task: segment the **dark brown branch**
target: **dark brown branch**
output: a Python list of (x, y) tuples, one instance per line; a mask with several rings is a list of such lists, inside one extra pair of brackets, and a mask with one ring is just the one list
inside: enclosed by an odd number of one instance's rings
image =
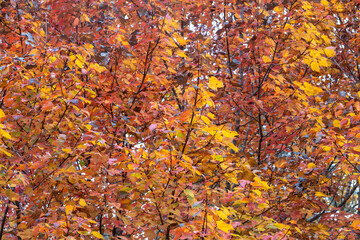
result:
[(7, 214), (9, 209), (9, 205), (7, 203), (5, 210), (2, 220), (0, 231), (0, 240), (2, 239), (3, 235), (4, 228), (7, 216)]
[(131, 109), (136, 101), (138, 96), (141, 91), (143, 84), (145, 83), (146, 77), (149, 71), (151, 63), (150, 62), (152, 59), (152, 55), (153, 53), (160, 41), (160, 38), (158, 38), (156, 42), (154, 47), (150, 50), (151, 46), (151, 43), (149, 43), (149, 46), (146, 55), (144, 66), (144, 68), (142, 80), (138, 88), (137, 92), (136, 92), (131, 105), (130, 108)]

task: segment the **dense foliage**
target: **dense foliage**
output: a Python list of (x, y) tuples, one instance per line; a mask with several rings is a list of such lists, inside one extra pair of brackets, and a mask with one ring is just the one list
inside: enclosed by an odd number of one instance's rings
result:
[(168, 239), (357, 239), (360, 235), (359, 157), (360, 153), (360, 0), (222, 0), (41, 0), (0, 0), (0, 145), (0, 239)]

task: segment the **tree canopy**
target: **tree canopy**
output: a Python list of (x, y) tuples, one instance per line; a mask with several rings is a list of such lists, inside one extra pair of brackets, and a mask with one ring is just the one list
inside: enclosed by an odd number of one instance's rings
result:
[(197, 0), (0, 0), (0, 239), (296, 239), (358, 239), (360, 235), (360, 65), (360, 0)]

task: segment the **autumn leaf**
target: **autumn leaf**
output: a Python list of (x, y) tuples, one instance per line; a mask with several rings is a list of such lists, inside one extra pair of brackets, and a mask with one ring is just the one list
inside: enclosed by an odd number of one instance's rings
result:
[(75, 18), (74, 23), (73, 21), (73, 25), (74, 27), (78, 26), (79, 22), (79, 18)]
[(5, 115), (2, 109), (0, 109), (0, 119), (4, 117), (5, 117)]
[(185, 189), (184, 192), (186, 195), (187, 196), (190, 198), (194, 198), (195, 196), (193, 192), (194, 191), (188, 190), (190, 189)]
[(331, 147), (329, 146), (322, 146), (322, 150), (326, 152), (331, 150)]
[(87, 205), (84, 199), (80, 199), (79, 201), (79, 205), (83, 207)]
[(94, 69), (95, 69), (96, 72), (101, 73), (107, 70), (106, 67), (100, 66), (99, 64), (95, 63), (96, 64), (91, 64), (91, 66), (90, 67)]
[(360, 229), (360, 220), (354, 220), (351, 225), (354, 229)]
[(353, 150), (357, 152), (360, 152), (360, 145), (353, 147)]
[(186, 45), (186, 40), (181, 36), (177, 34), (175, 34), (175, 38), (179, 43), (181, 45)]
[(329, 2), (326, 0), (321, 0), (321, 4), (325, 6), (326, 7), (330, 6), (329, 5)]
[(340, 128), (341, 127), (340, 122), (340, 121), (335, 119), (333, 122), (333, 126), (336, 127)]
[(234, 230), (233, 226), (230, 224), (225, 223), (224, 221), (220, 220), (221, 221), (216, 221), (217, 228), (224, 232), (228, 233), (230, 230)]
[(209, 88), (211, 88), (213, 90), (217, 90), (218, 88), (222, 88), (224, 86), (222, 82), (217, 79), (216, 77), (212, 76), (209, 79)]
[(12, 156), (12, 154), (6, 150), (4, 148), (0, 147), (0, 153), (4, 153), (6, 155), (10, 157)]
[(205, 116), (201, 116), (201, 118), (208, 126), (210, 123), (210, 119), (209, 118)]
[(6, 131), (1, 129), (0, 130), (0, 135), (8, 139), (12, 139), (11, 135)]
[(327, 195), (321, 192), (317, 192), (316, 191), (315, 196), (320, 197), (327, 197)]
[(189, 57), (183, 52), (185, 51), (179, 50), (175, 52), (177, 53), (176, 54), (181, 57), (185, 58)]
[(336, 56), (336, 54), (335, 50), (331, 47), (327, 48), (325, 48), (324, 51), (327, 57), (332, 57)]
[(9, 189), (6, 189), (5, 192), (6, 196), (8, 197), (10, 201), (18, 201), (20, 198), (20, 196), (16, 193)]
[(307, 167), (309, 169), (313, 169), (317, 166), (313, 163), (309, 163)]
[(284, 224), (280, 223), (275, 223), (273, 224), (276, 228), (280, 229), (284, 229), (289, 227)]
[(63, 148), (62, 150), (66, 153), (71, 153), (72, 152), (71, 148)]
[(95, 237), (99, 239), (104, 239), (102, 235), (101, 233), (100, 235), (100, 233), (96, 231), (92, 231), (91, 234)]
[(66, 214), (70, 214), (71, 212), (75, 210), (75, 206), (71, 205), (67, 205), (66, 204), (65, 209)]
[(265, 63), (268, 63), (272, 61), (271, 58), (270, 58), (267, 56), (263, 56), (262, 58)]
[(0, 239), (37, 239), (49, 236), (54, 239), (69, 238), (117, 239), (122, 237), (157, 239), (301, 239), (358, 239), (357, 165), (360, 151), (360, 100), (358, 78), (359, 44), (358, 1), (234, 1), (187, 1), (183, 4), (174, 0), (152, 2), (138, 1), (120, 5), (98, 0), (79, 1), (1, 1), (0, 82), (0, 200), (0, 212), (3, 228)]
[(313, 61), (311, 64), (311, 69), (315, 71), (320, 72), (320, 68), (319, 65), (317, 61)]

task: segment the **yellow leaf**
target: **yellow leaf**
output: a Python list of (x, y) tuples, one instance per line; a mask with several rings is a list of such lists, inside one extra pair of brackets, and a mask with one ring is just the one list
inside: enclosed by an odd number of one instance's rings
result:
[(329, 146), (322, 146), (322, 150), (325, 151), (330, 151), (331, 149), (331, 147)]
[(78, 60), (82, 63), (86, 62), (85, 61), (84, 57), (82, 55), (78, 54), (76, 56)]
[(104, 239), (102, 235), (101, 233), (100, 235), (100, 233), (96, 231), (93, 231), (91, 232), (94, 237), (95, 235), (95, 237), (100, 239)]
[(269, 205), (265, 203), (259, 203), (258, 206), (259, 209), (262, 209), (269, 208)]
[(0, 129), (0, 135), (8, 139), (12, 139), (11, 136), (7, 131)]
[(284, 29), (285, 30), (289, 29), (293, 29), (293, 26), (290, 24), (286, 23)]
[(208, 126), (210, 123), (210, 119), (209, 118), (205, 116), (201, 116), (201, 118)]
[(174, 36), (176, 40), (177, 40), (180, 45), (186, 45), (186, 40), (181, 36), (176, 33), (175, 32)]
[(315, 71), (320, 72), (320, 70), (319, 65), (317, 61), (313, 61), (311, 64), (311, 69)]
[(217, 215), (222, 219), (226, 219), (225, 220), (228, 218), (229, 214), (226, 214), (228, 213), (222, 210), (218, 211), (216, 211)]
[(310, 49), (309, 51), (310, 55), (312, 58), (316, 58), (316, 59), (320, 57), (321, 56), (321, 52), (317, 51), (319, 50), (314, 49)]
[(11, 154), (1, 147), (0, 148), (0, 153), (4, 153), (6, 155), (10, 157), (13, 155)]
[(359, 152), (360, 152), (360, 145), (358, 146), (353, 147), (353, 150)]
[[(263, 181), (258, 177), (256, 177), (258, 176), (254, 177), (254, 180), (257, 186), (261, 187), (265, 189), (270, 189), (269, 184), (268, 186), (267, 182)], [(255, 185), (254, 182), (253, 185)]]
[(295, 230), (301, 234), (302, 234), (302, 231), (297, 227), (295, 227)]
[(56, 57), (52, 56), (50, 57), (49, 58), (49, 62), (52, 63), (56, 61), (58, 59)]
[(172, 50), (168, 48), (167, 47), (166, 51), (168, 54), (168, 55), (172, 56), (173, 54)]
[(282, 7), (276, 6), (273, 10), (277, 13), (282, 13), (283, 12), (283, 8)]
[(321, 0), (321, 4), (326, 7), (329, 6), (329, 2), (326, 0)]
[(279, 229), (282, 229), (286, 228), (286, 225), (285, 225), (281, 223), (274, 223), (273, 225)]
[[(215, 119), (215, 115), (210, 112), (206, 115), (210, 118), (213, 119)], [(359, 93), (360, 93), (360, 92), (359, 91)]]
[[(89, 104), (91, 103), (92, 102), (82, 97), (78, 97), (78, 98), (88, 104)], [(80, 111), (79, 109), (78, 111)]]
[(309, 163), (307, 166), (307, 168), (312, 169), (316, 167), (317, 166), (313, 163)]
[(77, 60), (76, 58), (75, 63), (79, 68), (82, 68), (83, 67), (83, 63), (78, 59)]
[(311, 4), (307, 1), (304, 1), (302, 5), (302, 7), (305, 11), (310, 10), (313, 8)]
[(238, 135), (239, 135), (237, 132), (228, 130), (222, 130), (223, 137), (224, 136), (229, 138), (233, 138)]
[(40, 31), (40, 35), (43, 37), (47, 36), (46, 35), (45, 31), (42, 29)]
[(360, 229), (360, 220), (354, 220), (351, 225), (351, 226), (356, 230)]
[(91, 97), (94, 98), (96, 97), (96, 93), (91, 89), (87, 88), (85, 88), (86, 91), (90, 93), (91, 93)]
[(187, 56), (183, 51), (179, 50), (175, 52), (177, 53), (176, 54), (181, 57), (186, 58), (187, 58)]
[(267, 63), (272, 62), (271, 58), (267, 56), (263, 56), (262, 58), (265, 63)]
[(6, 117), (5, 116), (5, 115), (2, 109), (0, 109), (0, 118)]
[(221, 221), (216, 221), (217, 227), (219, 229), (224, 232), (228, 233), (230, 229), (231, 230), (234, 230), (233, 226), (224, 222), (225, 221), (219, 220)]
[(262, 194), (261, 195), (261, 191), (257, 190), (253, 190), (254, 194), (255, 192), (260, 198)]
[(326, 197), (328, 196), (321, 192), (317, 192), (316, 191), (315, 196), (320, 197)]
[(322, 57), (319, 61), (319, 64), (320, 66), (329, 67), (331, 66), (331, 62), (327, 59)]
[(66, 207), (65, 205), (65, 210), (66, 214), (70, 214), (71, 212), (75, 210), (75, 206), (71, 205), (67, 205)]
[(340, 122), (339, 120), (334, 120), (333, 122), (333, 126), (339, 128), (341, 127)]
[(29, 54), (30, 55), (36, 55), (40, 54), (40, 50), (35, 48), (31, 50)]
[(93, 67), (95, 70), (96, 71), (99, 73), (101, 73), (107, 70), (107, 68), (99, 65), (99, 63), (98, 65), (97, 63), (93, 65)]
[(193, 160), (189, 157), (187, 155), (183, 154), (182, 156), (185, 161), (192, 164), (193, 162)]
[(228, 180), (233, 183), (235, 184), (239, 184), (238, 183), (236, 176), (233, 174), (225, 174), (225, 176), (227, 179)]
[(171, 24), (174, 28), (175, 29), (180, 29), (181, 26), (179, 21), (172, 21)]
[(178, 39), (177, 37), (177, 41), (181, 44), (179, 45), (186, 45), (186, 40), (184, 38), (180, 37)]
[(322, 35), (321, 37), (324, 41), (326, 44), (330, 45), (331, 43), (331, 42), (330, 38), (325, 35)]
[(216, 77), (212, 76), (209, 79), (209, 88), (214, 89), (212, 90), (217, 90), (218, 88), (222, 88), (223, 86), (223, 82), (219, 81)]
[(84, 199), (80, 199), (79, 201), (79, 205), (83, 207), (87, 205)]
[(302, 87), (303, 86), (299, 87), (303, 90), (304, 90), (305, 94), (309, 96), (314, 96), (319, 94), (324, 91), (321, 88), (314, 86), (311, 84), (307, 82), (304, 82), (304, 86)]
[(324, 51), (327, 57), (332, 57), (336, 56), (336, 53), (334, 49), (330, 47), (325, 49), (324, 50)]
[(228, 143), (228, 145), (233, 151), (237, 152), (240, 150), (232, 143)]
[(90, 20), (88, 16), (87, 14), (86, 16), (85, 12), (82, 16), (83, 20), (87, 22), (90, 22)]
[(71, 153), (71, 148), (62, 148), (62, 150), (66, 153)]

